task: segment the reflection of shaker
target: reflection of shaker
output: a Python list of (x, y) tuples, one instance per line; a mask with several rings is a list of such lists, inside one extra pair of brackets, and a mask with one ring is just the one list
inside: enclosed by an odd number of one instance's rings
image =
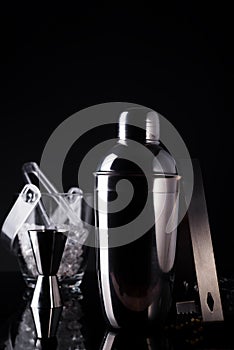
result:
[(157, 113), (146, 108), (133, 108), (121, 113), (119, 120), (119, 141), (102, 160), (95, 174), (95, 197), (97, 240), (97, 263), (100, 292), (104, 313), (112, 327), (145, 326), (157, 320), (160, 324), (165, 319), (169, 311), (171, 303), (173, 280), (173, 269), (176, 246), (176, 237), (179, 177), (177, 173), (174, 159), (161, 144), (159, 140), (159, 117)]
[(131, 332), (120, 332), (116, 333), (112, 332), (107, 332), (105, 335), (101, 345), (100, 350), (120, 350), (124, 349), (145, 350), (171, 350), (173, 349), (172, 345), (170, 341), (164, 334), (150, 335), (137, 334), (133, 331)]

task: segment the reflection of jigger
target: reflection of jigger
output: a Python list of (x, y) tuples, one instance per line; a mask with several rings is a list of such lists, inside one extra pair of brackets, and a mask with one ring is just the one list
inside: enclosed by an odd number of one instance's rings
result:
[(66, 232), (58, 231), (55, 229), (44, 229), (42, 230), (29, 230), (29, 235), (34, 256), (37, 268), (39, 274), (31, 303), (31, 307), (33, 315), (38, 338), (49, 338), (55, 336), (56, 331), (62, 308), (61, 298), (56, 274), (59, 268), (67, 237)]

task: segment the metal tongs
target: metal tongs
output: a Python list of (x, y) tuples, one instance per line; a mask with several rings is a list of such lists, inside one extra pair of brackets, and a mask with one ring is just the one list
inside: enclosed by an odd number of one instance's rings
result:
[[(64, 199), (63, 196), (55, 196), (59, 193), (55, 187), (41, 170), (38, 165), (34, 162), (30, 162), (23, 164), (22, 169), (24, 178), (27, 182), (32, 184), (33, 182), (31, 175), (35, 176), (39, 182), (39, 187), (40, 184), (44, 187), (48, 194), (55, 194), (54, 199), (58, 206), (62, 207), (64, 213), (69, 219), (72, 224), (77, 224), (80, 220), (78, 215), (74, 212), (75, 194), (83, 194), (82, 190), (77, 187), (73, 187), (68, 191), (69, 197), (68, 195), (68, 200)], [(53, 223), (53, 220), (49, 219), (44, 207), (41, 199), (38, 203), (38, 210), (39, 210), (45, 226), (46, 228), (50, 228)], [(54, 218), (57, 213), (54, 213)]]
[[(63, 217), (60, 217), (60, 222), (65, 221), (68, 217), (71, 224), (75, 225), (80, 222), (79, 214), (78, 216), (75, 211), (77, 207), (77, 199), (76, 194), (82, 195), (83, 194), (82, 190), (77, 187), (73, 187), (68, 191), (68, 195), (65, 199), (63, 196), (56, 196), (59, 194), (57, 190), (40, 169), (38, 165), (34, 162), (24, 163), (22, 169), (24, 178), (27, 183), (23, 188), (5, 220), (1, 230), (1, 237), (7, 248), (11, 250), (13, 246), (16, 237), (20, 229), (37, 206), (45, 228), (51, 228), (53, 225), (53, 218), (57, 215), (56, 211), (62, 206)], [(36, 177), (40, 184), (44, 187), (48, 194), (54, 194), (54, 199), (58, 205), (53, 215), (49, 218), (44, 207), (41, 197), (41, 192), (38, 187), (33, 183), (32, 174)], [(60, 210), (59, 214), (62, 215)]]

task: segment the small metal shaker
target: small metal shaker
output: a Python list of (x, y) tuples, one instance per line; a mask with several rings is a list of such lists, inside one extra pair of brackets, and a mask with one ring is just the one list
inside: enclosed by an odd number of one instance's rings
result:
[(39, 274), (33, 295), (31, 306), (38, 338), (49, 338), (55, 336), (58, 323), (62, 309), (62, 303), (56, 274), (59, 268), (67, 237), (66, 232), (61, 232), (54, 229), (44, 229), (40, 230), (29, 230), (29, 235), (34, 256), (37, 268)]

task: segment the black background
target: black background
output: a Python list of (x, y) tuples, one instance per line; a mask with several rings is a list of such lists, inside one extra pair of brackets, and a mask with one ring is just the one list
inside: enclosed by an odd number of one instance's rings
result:
[[(89, 5), (60, 14), (44, 12), (34, 9), (30, 12), (22, 8), (2, 11), (1, 16), (1, 135), (0, 140), (1, 176), (0, 218), (2, 223), (12, 203), (13, 194), (21, 189), (22, 185), (21, 167), (24, 162), (33, 160), (39, 163), (44, 145), (55, 128), (64, 120), (77, 111), (95, 104), (114, 101), (132, 102), (150, 107), (165, 116), (177, 129), (186, 143), (192, 157), (200, 160), (203, 173), (208, 208), (216, 259), (220, 272), (233, 271), (233, 249), (232, 245), (233, 227), (233, 182), (232, 178), (233, 146), (233, 54), (231, 50), (233, 45), (232, 33), (233, 27), (228, 8), (186, 9), (179, 6), (170, 13), (160, 14), (157, 8), (146, 7), (132, 8), (122, 7), (109, 9)], [(14, 269), (16, 265), (14, 259), (1, 249), (0, 270)], [(116, 128), (112, 127), (107, 130), (103, 127), (93, 134), (93, 140), (105, 139), (106, 135), (115, 137)], [(82, 141), (82, 153), (89, 149), (89, 141)], [(72, 160), (76, 167), (80, 160), (80, 154)], [(64, 170), (72, 175), (73, 168)]]

